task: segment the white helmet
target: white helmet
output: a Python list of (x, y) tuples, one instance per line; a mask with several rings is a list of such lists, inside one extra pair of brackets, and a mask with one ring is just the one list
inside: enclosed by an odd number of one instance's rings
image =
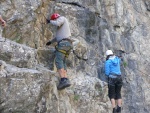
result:
[(111, 55), (113, 55), (113, 52), (111, 50), (107, 50), (106, 52), (106, 56)]

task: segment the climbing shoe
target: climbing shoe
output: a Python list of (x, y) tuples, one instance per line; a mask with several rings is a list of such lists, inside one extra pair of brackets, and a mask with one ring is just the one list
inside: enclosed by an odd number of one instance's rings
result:
[(67, 87), (71, 86), (71, 83), (69, 79), (66, 79), (67, 85)]
[(61, 90), (66, 88), (67, 87), (71, 86), (71, 84), (69, 80), (70, 79), (64, 79), (62, 82), (62, 79), (57, 87), (58, 90)]
[(116, 108), (113, 108), (113, 112), (111, 113), (117, 113), (116, 110)]
[(116, 109), (117, 113), (121, 113), (121, 107), (117, 106), (117, 111)]

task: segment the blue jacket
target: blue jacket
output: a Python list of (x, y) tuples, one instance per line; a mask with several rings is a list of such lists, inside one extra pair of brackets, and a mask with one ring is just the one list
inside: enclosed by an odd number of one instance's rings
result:
[(119, 58), (116, 56), (110, 56), (110, 57), (105, 63), (105, 75), (109, 76), (111, 74), (116, 74), (121, 75), (120, 66), (120, 58)]

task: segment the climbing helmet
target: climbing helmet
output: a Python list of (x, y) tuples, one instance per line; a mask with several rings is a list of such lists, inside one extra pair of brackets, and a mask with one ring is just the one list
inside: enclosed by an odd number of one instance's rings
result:
[(110, 55), (114, 55), (113, 54), (112, 50), (107, 50), (106, 52), (106, 56)]
[(57, 18), (61, 16), (57, 13), (55, 13), (51, 15), (50, 19), (53, 20), (57, 19)]

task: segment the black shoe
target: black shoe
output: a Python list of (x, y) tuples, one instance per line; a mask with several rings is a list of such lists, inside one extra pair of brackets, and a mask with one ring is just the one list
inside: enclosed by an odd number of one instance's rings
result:
[(116, 110), (116, 108), (113, 108), (113, 112), (111, 113), (117, 113)]
[(61, 80), (58, 86), (57, 87), (58, 90), (61, 90), (66, 88), (67, 87), (71, 86), (71, 84), (69, 80), (70, 79), (66, 79), (62, 81)]
[(67, 81), (67, 83), (66, 87), (70, 87), (71, 85), (71, 83), (69, 79), (65, 80)]
[(117, 106), (117, 111), (116, 109), (117, 113), (121, 113), (121, 107)]

